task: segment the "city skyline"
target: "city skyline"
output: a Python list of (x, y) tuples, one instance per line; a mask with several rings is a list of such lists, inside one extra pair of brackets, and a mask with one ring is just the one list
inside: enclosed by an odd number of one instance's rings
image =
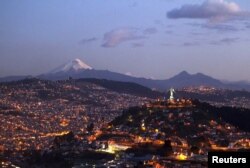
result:
[(248, 55), (250, 38), (246, 36), (250, 31), (250, 3), (242, 0), (227, 1), (223, 0), (194, 0), (190, 1), (178, 0), (137, 1), (133, 0), (118, 2), (114, 0), (104, 1), (96, 0), (60, 1), (56, 0), (38, 2), (26, 0), (24, 1), (0, 1), (0, 19), (2, 24), (0, 31), (1, 36), (0, 43), (0, 77), (14, 75), (36, 75), (45, 73), (75, 58), (79, 58), (95, 69), (103, 69), (139, 77), (159, 79), (167, 79), (184, 70), (192, 74), (200, 72), (219, 79), (232, 81), (249, 80), (250, 57)]

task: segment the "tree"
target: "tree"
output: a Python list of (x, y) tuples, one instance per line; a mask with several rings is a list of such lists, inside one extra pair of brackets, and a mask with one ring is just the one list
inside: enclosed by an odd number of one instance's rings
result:
[(94, 128), (94, 123), (90, 123), (87, 127), (87, 131), (90, 132), (92, 132)]

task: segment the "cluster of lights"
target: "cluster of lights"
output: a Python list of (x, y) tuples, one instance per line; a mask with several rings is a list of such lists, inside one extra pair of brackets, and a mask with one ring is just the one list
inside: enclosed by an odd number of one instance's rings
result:
[(141, 126), (141, 130), (144, 131), (146, 130), (145, 124), (143, 119)]
[(69, 131), (62, 131), (62, 132), (48, 133), (44, 135), (41, 136), (42, 138), (47, 137), (62, 136), (65, 135), (69, 133)]
[(110, 144), (112, 143), (109, 144), (107, 149), (100, 149), (99, 151), (105, 152), (113, 154), (118, 151), (120, 151), (128, 149), (130, 147), (116, 144)]
[(176, 158), (178, 160), (187, 160), (187, 155), (186, 155), (182, 153), (181, 153), (177, 155)]
[(7, 162), (3, 161), (1, 162), (0, 163), (0, 167), (5, 168), (21, 168), (17, 166), (8, 161)]

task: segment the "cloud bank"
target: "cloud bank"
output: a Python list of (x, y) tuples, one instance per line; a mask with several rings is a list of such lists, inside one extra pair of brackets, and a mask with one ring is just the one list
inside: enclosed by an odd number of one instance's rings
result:
[(237, 37), (233, 38), (225, 38), (221, 39), (218, 41), (213, 41), (209, 43), (212, 45), (225, 45), (223, 44), (229, 45), (238, 41), (240, 39)]
[(168, 12), (167, 13), (167, 17), (173, 19), (183, 18), (196, 19), (207, 19), (211, 22), (216, 22), (223, 21), (228, 19), (240, 17), (246, 15), (247, 13), (241, 9), (239, 5), (233, 2), (228, 2), (224, 0), (207, 0), (200, 4), (187, 4), (177, 9), (174, 9)]
[(133, 42), (132, 47), (136, 48), (139, 47), (143, 47), (145, 45), (142, 43), (134, 43)]
[(227, 24), (222, 23), (218, 24), (208, 24), (192, 23), (187, 24), (194, 27), (201, 27), (199, 28), (209, 29), (216, 30), (222, 32), (235, 32), (241, 30), (238, 28), (236, 27), (238, 26)]
[(97, 38), (93, 37), (94, 38), (90, 38), (82, 39), (80, 42), (80, 44), (84, 44), (83, 45), (93, 42), (97, 40)]
[(127, 41), (131, 41), (140, 39), (145, 38), (143, 35), (140, 35), (139, 30), (135, 28), (120, 28), (112, 30), (111, 31), (104, 34), (104, 44), (103, 42), (102, 47), (113, 47), (117, 46), (122, 43)]
[(142, 32), (147, 35), (148, 35), (157, 33), (157, 29), (153, 27), (149, 27), (151, 28), (147, 28)]

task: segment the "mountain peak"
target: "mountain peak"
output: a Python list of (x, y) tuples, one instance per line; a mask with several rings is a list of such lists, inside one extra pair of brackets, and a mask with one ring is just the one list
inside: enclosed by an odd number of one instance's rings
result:
[(184, 76), (189, 76), (192, 75), (187, 72), (187, 71), (183, 71), (181, 72), (175, 76), (179, 76), (184, 77), (182, 76), (186, 77)]
[(74, 70), (83, 69), (92, 69), (92, 67), (88, 65), (78, 58), (77, 58), (73, 60), (72, 60), (71, 64), (72, 62), (72, 67)]
[(53, 70), (51, 73), (63, 72), (74, 71), (85, 70), (89, 69), (87, 70), (93, 69), (93, 68), (82, 61), (81, 59), (77, 58), (73, 60)]
[(183, 71), (178, 74), (182, 74), (189, 75), (189, 73), (188, 72), (184, 70), (185, 71)]

